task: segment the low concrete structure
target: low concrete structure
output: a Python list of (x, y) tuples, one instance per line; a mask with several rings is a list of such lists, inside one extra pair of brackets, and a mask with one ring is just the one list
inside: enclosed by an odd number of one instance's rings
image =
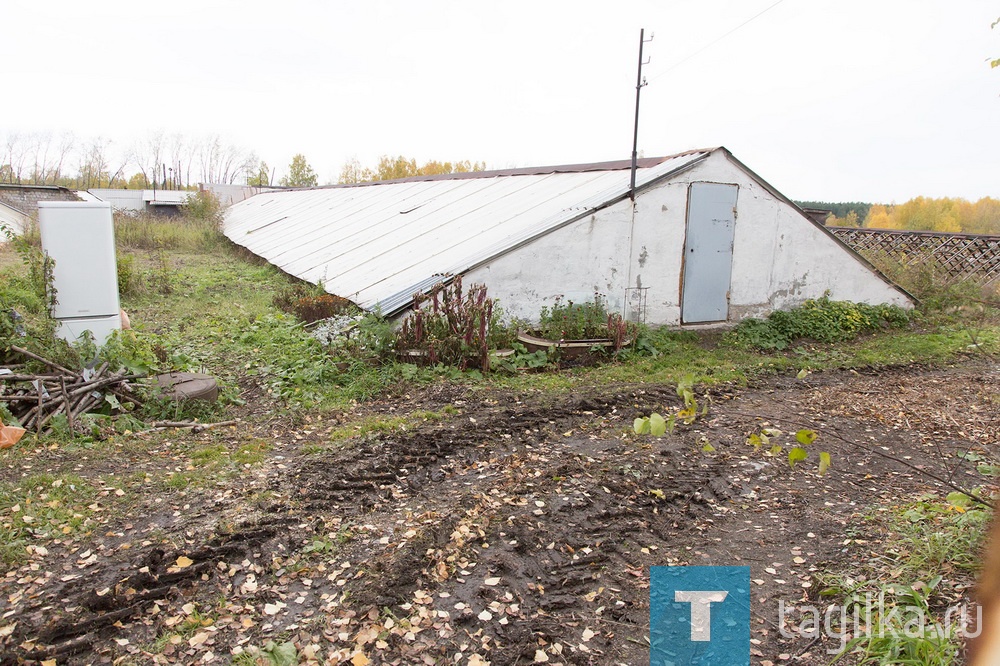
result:
[(43, 201), (77, 201), (82, 200), (72, 191), (62, 186), (38, 185), (0, 184), (0, 202), (26, 215), (33, 220), (37, 220), (38, 212), (38, 202)]
[(110, 202), (115, 212), (146, 212), (164, 214), (175, 214), (180, 212), (194, 192), (185, 190), (121, 189), (92, 189), (87, 192), (101, 201)]

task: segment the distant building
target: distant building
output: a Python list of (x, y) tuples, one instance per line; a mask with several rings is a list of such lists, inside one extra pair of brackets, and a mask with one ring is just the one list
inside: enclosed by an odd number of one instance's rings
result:
[(803, 207), (801, 210), (811, 219), (816, 222), (825, 226), (829, 217), (833, 214), (832, 210), (828, 209), (807, 207)]
[(113, 209), (118, 212), (169, 214), (178, 214), (187, 204), (187, 199), (195, 193), (186, 190), (120, 189), (92, 189), (87, 192), (99, 200), (111, 203)]
[(27, 216), (31, 219), (37, 220), (39, 201), (77, 201), (81, 200), (74, 192), (64, 187), (45, 185), (0, 184), (0, 202)]
[(215, 197), (224, 208), (240, 202), (263, 191), (266, 191), (279, 188), (253, 186), (232, 184), (206, 183), (199, 183), (200, 190), (209, 192)]

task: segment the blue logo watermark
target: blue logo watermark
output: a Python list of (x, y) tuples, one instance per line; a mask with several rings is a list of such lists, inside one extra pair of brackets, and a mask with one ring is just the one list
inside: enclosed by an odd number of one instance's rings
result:
[(750, 666), (750, 568), (727, 566), (655, 566), (650, 568), (650, 666)]

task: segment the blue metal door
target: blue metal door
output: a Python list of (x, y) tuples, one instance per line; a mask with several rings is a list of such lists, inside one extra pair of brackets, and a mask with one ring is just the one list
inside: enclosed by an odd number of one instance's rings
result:
[(738, 185), (697, 182), (690, 185), (683, 266), (681, 317), (682, 323), (693, 323), (723, 321), (727, 320), (735, 227)]

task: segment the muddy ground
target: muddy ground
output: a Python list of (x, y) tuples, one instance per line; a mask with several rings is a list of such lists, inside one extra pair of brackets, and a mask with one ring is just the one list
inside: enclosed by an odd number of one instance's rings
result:
[[(24, 566), (0, 579), (0, 665), (35, 663), (255, 663), (239, 653), (269, 645), (275, 663), (294, 645), (300, 663), (405, 664), (648, 664), (649, 567), (674, 563), (751, 566), (753, 663), (828, 664), (827, 642), (781, 636), (777, 606), (816, 598), (821, 572), (848, 571), (872, 555), (878, 535), (866, 515), (930, 492), (943, 497), (950, 490), (941, 480), (970, 489), (984, 478), (955, 453), (995, 446), (998, 436), (993, 397), (1000, 393), (1000, 373), (980, 360), (947, 368), (910, 367), (864, 372), (845, 371), (763, 379), (748, 387), (715, 387), (697, 397), (712, 402), (707, 415), (661, 438), (631, 434), (634, 417), (682, 409), (673, 386), (591, 386), (560, 397), (440, 384), (338, 417), (337, 421), (423, 410), (446, 415), (404, 429), (330, 444), (330, 434), (341, 422), (250, 416), (236, 428), (199, 433), (118, 437), (99, 451), (21, 448), (0, 471), (5, 481), (45, 471), (131, 478), (120, 507), (113, 492), (99, 498), (108, 520), (84, 539), (51, 541)], [(269, 443), (268, 459), (233, 475), (177, 490), (144, 480), (191, 467), (179, 443), (220, 443), (233, 450), (252, 437)], [(791, 470), (784, 456), (769, 457), (746, 442), (761, 427), (819, 432), (810, 459)], [(817, 451), (829, 451), (834, 465), (822, 478), (817, 472)]]

